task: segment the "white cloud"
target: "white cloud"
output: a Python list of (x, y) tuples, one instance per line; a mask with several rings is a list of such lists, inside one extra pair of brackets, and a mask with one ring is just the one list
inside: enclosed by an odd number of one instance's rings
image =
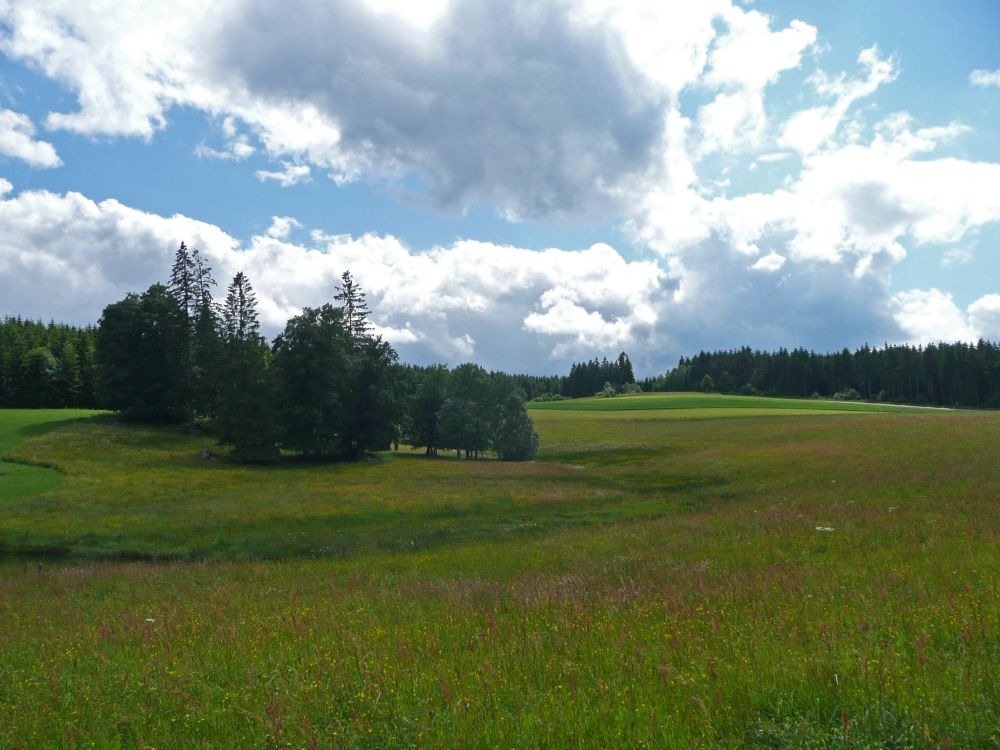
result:
[(972, 260), (974, 256), (969, 250), (962, 248), (951, 248), (945, 252), (940, 265), (946, 268), (967, 264)]
[(772, 273), (778, 271), (784, 266), (786, 259), (777, 253), (773, 251), (758, 259), (754, 264), (750, 266), (751, 270), (770, 272)]
[[(13, 0), (0, 7), (0, 52), (33, 65), (77, 95), (76, 111), (49, 113), (47, 125), (89, 135), (150, 136), (165, 126), (171, 107), (190, 107), (222, 119), (226, 147), (200, 146), (198, 154), (207, 158), (245, 159), (258, 142), (271, 159), (327, 171), (339, 182), (367, 177), (401, 186), (403, 174), (415, 173), (424, 188), (417, 197), (439, 206), (463, 209), (483, 203), (514, 219), (617, 212), (628, 206), (652, 182), (670, 180), (680, 152), (671, 150), (669, 121), (679, 110), (679, 93), (700, 80), (720, 97), (701, 117), (703, 143), (709, 148), (757, 139), (766, 120), (762, 91), (783, 71), (798, 66), (802, 52), (815, 41), (816, 29), (797, 20), (778, 30), (767, 16), (723, 0), (667, 5), (649, 0), (624, 5), (606, 0), (487, 1), (295, 0), (279, 5), (244, 0), (147, 2), (126, 6), (107, 0), (84, 4), (60, 0)], [(279, 171), (261, 170), (261, 175), (278, 179)]]
[(275, 239), (287, 239), (291, 233), (292, 229), (301, 228), (302, 224), (293, 217), (289, 217), (273, 216), (271, 225), (265, 232), (266, 235)]
[(699, 109), (697, 117), (698, 128), (702, 136), (701, 151), (706, 154), (721, 149), (731, 149), (740, 145), (759, 145), (764, 134), (767, 121), (764, 104), (764, 89), (776, 80), (781, 72), (798, 67), (804, 51), (815, 43), (817, 29), (796, 19), (784, 30), (772, 31), (768, 17), (756, 11), (744, 11), (734, 8), (726, 16), (728, 31), (717, 39), (709, 57), (709, 67), (702, 81), (705, 86), (723, 89), (712, 101)]
[(311, 179), (311, 168), (307, 165), (298, 165), (287, 162), (281, 162), (282, 169), (278, 171), (259, 170), (255, 173), (257, 178), (262, 182), (269, 181), (276, 181), (283, 187), (289, 187)]
[(891, 300), (895, 309), (894, 316), (910, 343), (919, 344), (958, 341), (972, 341), (978, 337), (970, 325), (966, 316), (955, 303), (952, 294), (933, 288), (929, 290), (916, 289), (895, 294)]
[(195, 148), (194, 153), (197, 157), (233, 161), (242, 161), (256, 153), (256, 148), (250, 143), (247, 134), (241, 134), (228, 140), (223, 149), (216, 149), (202, 143)]
[(1000, 294), (988, 294), (978, 299), (969, 306), (968, 313), (970, 325), (977, 333), (979, 337), (992, 341), (1000, 341)]
[(757, 157), (757, 161), (766, 163), (773, 162), (779, 162), (791, 158), (794, 154), (787, 152), (772, 152), (768, 153), (762, 154)]
[(32, 166), (47, 168), (57, 167), (62, 163), (55, 149), (49, 142), (34, 140), (35, 126), (26, 115), (7, 109), (0, 109), (0, 154), (22, 160)]
[[(105, 301), (162, 277), (170, 253), (181, 238), (203, 247), (220, 274), (246, 268), (260, 294), (263, 318), (272, 332), (300, 308), (327, 300), (342, 269), (353, 269), (378, 306), (380, 328), (412, 359), (475, 357), (492, 366), (550, 371), (572, 356), (629, 347), (648, 352), (647, 370), (661, 369), (679, 354), (711, 346), (831, 346), (986, 329), (993, 302), (963, 311), (938, 289), (893, 297), (888, 290), (892, 267), (916, 245), (945, 245), (941, 263), (959, 262), (971, 234), (1000, 218), (1000, 165), (939, 155), (941, 146), (971, 131), (958, 121), (925, 128), (904, 112), (868, 125), (873, 108), (858, 105), (899, 75), (899, 65), (873, 47), (861, 52), (857, 76), (814, 74), (807, 85), (816, 99), (782, 123), (769, 121), (768, 87), (815, 48), (817, 29), (796, 20), (781, 28), (762, 13), (721, 0), (687, 3), (598, 0), (432, 0), (409, 3), (398, 0), (292, 0), (279, 6), (250, 0), (121, 3), (60, 0), (0, 0), (0, 52), (40, 69), (78, 97), (74, 111), (50, 113), (46, 125), (87, 135), (150, 137), (165, 126), (172, 107), (199, 109), (217, 123), (222, 137), (197, 147), (200, 157), (242, 160), (258, 152), (275, 163), (255, 176), (288, 187), (325, 172), (337, 180), (427, 186), (416, 199), (452, 209), (485, 206), (511, 218), (612, 217), (623, 221), (636, 240), (638, 261), (605, 246), (534, 251), (469, 240), (418, 252), (392, 237), (328, 235), (318, 230), (299, 243), (295, 219), (275, 216), (266, 231), (241, 243), (218, 228), (183, 217), (161, 217), (78, 195), (30, 192), (0, 200), (0, 230), (26, 242), (0, 241), (0, 293), (19, 312), (91, 321)], [(755, 175), (785, 177), (779, 189), (735, 193), (746, 184), (737, 165), (725, 172), (734, 156), (774, 166)], [(39, 291), (63, 284), (80, 300), (58, 299), (59, 310)], [(693, 115), (680, 107), (685, 92), (707, 98)], [(76, 267), (89, 286), (69, 274)]]
[(916, 289), (898, 293), (892, 299), (896, 318), (911, 343), (930, 343), (960, 341), (974, 342), (980, 339), (1000, 341), (1000, 294), (987, 294), (976, 300), (964, 311), (958, 307), (950, 293), (933, 288), (929, 290)]
[(0, 178), (0, 196), (6, 195), (12, 191), (13, 187), (12, 183), (8, 180), (4, 178)]
[(863, 79), (848, 79), (844, 73), (832, 79), (820, 72), (814, 77), (813, 84), (818, 94), (835, 98), (832, 104), (813, 107), (796, 112), (786, 122), (779, 141), (781, 145), (808, 154), (832, 143), (836, 134), (854, 102), (873, 93), (882, 85), (894, 81), (899, 72), (892, 58), (881, 58), (876, 46), (861, 51), (857, 59), (867, 73)]
[(704, 198), (693, 189), (650, 192), (642, 206), (642, 218), (632, 223), (638, 240), (667, 256), (688, 256), (715, 235), (745, 254), (755, 256), (773, 249), (793, 261), (817, 260), (829, 263), (852, 263), (856, 274), (876, 272), (884, 275), (907, 254), (903, 242), (922, 244), (954, 244), (962, 241), (969, 233), (987, 224), (1000, 222), (1000, 164), (945, 158), (926, 158), (926, 154), (966, 130), (958, 124), (934, 128), (914, 128), (911, 118), (896, 116), (878, 126), (871, 142), (840, 145), (804, 157), (800, 174), (775, 192)]
[[(328, 302), (343, 270), (350, 269), (368, 293), (378, 327), (409, 361), (459, 361), (473, 357), (491, 367), (556, 372), (568, 365), (568, 358), (603, 352), (610, 354), (652, 336), (662, 307), (672, 300), (674, 281), (653, 261), (628, 261), (607, 244), (576, 251), (552, 249), (537, 251), (466, 240), (418, 253), (391, 236), (328, 235), (314, 230), (310, 244), (288, 243), (289, 230), (300, 223), (289, 217), (275, 217), (267, 231), (242, 245), (220, 228), (181, 216), (163, 217), (129, 208), (114, 200), (94, 202), (79, 194), (29, 191), (0, 201), (0, 297), (9, 313), (87, 323), (95, 321), (106, 304), (165, 278), (176, 246), (182, 240), (202, 251), (215, 270), (221, 289), (239, 269), (249, 274), (258, 296), (262, 324), (271, 335), (304, 307)], [(568, 309), (589, 321), (586, 330), (569, 327), (563, 317)], [(60, 289), (58, 296), (40, 291)]]
[(988, 87), (993, 86), (1000, 87), (1000, 69), (992, 71), (981, 69), (977, 69), (970, 74), (969, 79), (973, 85), (981, 87)]
[(81, 323), (94, 323), (104, 306), (129, 292), (144, 289), (155, 280), (163, 279), (174, 251), (181, 240), (218, 252), (230, 246), (234, 240), (216, 227), (181, 216), (163, 217), (133, 209), (113, 200), (95, 202), (77, 193), (56, 194), (45, 191), (22, 191), (17, 196), (0, 199), (0, 254), (0, 299), (4, 308), (1, 313)]

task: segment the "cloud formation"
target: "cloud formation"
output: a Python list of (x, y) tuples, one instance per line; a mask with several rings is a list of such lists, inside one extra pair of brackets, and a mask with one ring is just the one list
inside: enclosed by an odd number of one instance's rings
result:
[[(882, 113), (873, 104), (901, 75), (900, 62), (873, 46), (858, 52), (856, 71), (823, 71), (821, 31), (799, 20), (784, 24), (729, 0), (666, 4), (657, 0), (429, 0), (291, 0), (280, 6), (261, 0), (131, 4), (58, 0), (0, 0), (0, 51), (41, 71), (75, 95), (76, 107), (49, 113), (44, 126), (87, 136), (153, 138), (178, 106), (202, 111), (219, 131), (194, 151), (201, 158), (248, 162), (246, 175), (290, 189), (319, 175), (341, 183), (365, 179), (420, 205), (457, 211), (483, 206), (516, 221), (620, 221), (636, 249), (627, 255), (607, 245), (532, 250), (470, 239), (418, 250), (379, 232), (354, 236), (305, 231), (292, 216), (275, 217), (265, 232), (240, 240), (210, 223), (137, 211), (113, 200), (96, 203), (82, 195), (29, 191), (0, 200), (0, 231), (24, 241), (0, 240), (0, 291), (12, 311), (91, 322), (105, 302), (161, 278), (173, 248), (182, 239), (206, 251), (221, 277), (242, 269), (251, 274), (271, 333), (303, 306), (326, 301), (341, 271), (349, 267), (373, 296), (380, 330), (414, 361), (477, 359), (490, 366), (539, 371), (559, 370), (572, 358), (628, 348), (645, 372), (663, 369), (694, 349), (739, 345), (838, 348), (869, 342), (966, 338), (996, 330), (997, 295), (986, 295), (963, 310), (939, 288), (892, 293), (892, 269), (916, 251), (939, 252), (943, 266), (970, 260), (978, 233), (1000, 221), (1000, 164), (970, 159), (953, 147), (974, 133), (960, 121), (921, 123), (906, 112)], [(43, 167), (60, 163), (51, 144), (35, 140), (33, 124), (22, 114), (0, 109), (0, 151)], [(792, 113), (775, 107), (769, 92), (795, 69), (804, 82)], [(39, 308), (41, 283), (73, 292)], [(973, 85), (994, 85), (994, 72), (974, 71)]]
[(0, 50), (13, 59), (30, 62), (77, 94), (78, 110), (48, 114), (47, 126), (84, 134), (149, 137), (166, 126), (170, 108), (187, 105), (223, 119), (227, 147), (200, 146), (200, 156), (237, 159), (250, 155), (252, 133), (271, 157), (287, 164), (281, 171), (261, 170), (257, 176), (293, 185), (308, 166), (327, 171), (340, 181), (367, 177), (394, 180), (407, 173), (417, 174), (423, 186), (420, 197), (438, 206), (464, 209), (474, 204), (492, 205), (511, 218), (535, 218), (618, 211), (651, 181), (669, 178), (667, 116), (677, 109), (680, 90), (695, 83), (719, 94), (701, 112), (705, 148), (712, 149), (760, 135), (765, 125), (763, 91), (784, 70), (797, 66), (817, 31), (801, 21), (774, 31), (767, 16), (720, 0), (666, 7), (646, 1), (625, 8), (603, 0), (537, 2), (464, 0), (417, 4), (372, 0), (295, 0), (279, 5), (258, 0), (223, 0), (214, 4), (145, 2), (124, 8), (110, 0), (86, 5), (59, 0), (15, 1), (0, 7)]
[(50, 168), (60, 166), (62, 163), (54, 147), (50, 143), (34, 140), (35, 126), (26, 115), (7, 109), (0, 109), (0, 154), (22, 160), (34, 167)]
[(973, 85), (981, 87), (992, 87), (990, 86), (1000, 87), (1000, 69), (992, 71), (981, 69), (976, 69), (970, 75), (970, 81)]

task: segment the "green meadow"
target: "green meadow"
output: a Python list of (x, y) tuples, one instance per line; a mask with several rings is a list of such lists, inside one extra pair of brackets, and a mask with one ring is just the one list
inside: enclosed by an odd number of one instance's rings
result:
[(308, 748), (988, 748), (1000, 746), (1000, 414), (802, 400), (658, 394), (531, 405), (543, 450), (530, 464), (433, 459), (405, 450), (350, 464), (285, 463), (252, 468), (200, 457), (205, 438), (183, 429), (122, 424), (104, 414), (0, 410), (0, 614), (0, 748), (79, 747), (111, 748), (228, 747)]

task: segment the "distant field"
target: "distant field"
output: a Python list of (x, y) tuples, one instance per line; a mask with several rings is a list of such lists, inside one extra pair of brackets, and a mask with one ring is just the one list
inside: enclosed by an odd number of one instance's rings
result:
[[(0, 541), (9, 552), (77, 555), (66, 559), (9, 557), (0, 570), (0, 747), (636, 748), (987, 748), (1000, 736), (1000, 413), (902, 410), (893, 413), (813, 414), (799, 402), (793, 407), (708, 406), (600, 411), (533, 407), (543, 446), (539, 460), (525, 465), (386, 454), (380, 462), (245, 468), (200, 459), (201, 438), (179, 429), (124, 426), (103, 418), (65, 422), (66, 413), (0, 412), (0, 444), (18, 460), (55, 465), (63, 475), (33, 489), (15, 489), (0, 475)], [(93, 560), (117, 555), (191, 560), (170, 562)]]
[(916, 407), (885, 404), (835, 401), (816, 399), (799, 399), (693, 393), (652, 393), (646, 394), (617, 396), (612, 398), (585, 398), (546, 402), (534, 402), (527, 405), (530, 410), (576, 410), (599, 411), (644, 410), (696, 410), (715, 409), (789, 410), (801, 413), (820, 411), (857, 412), (895, 412), (912, 410)]

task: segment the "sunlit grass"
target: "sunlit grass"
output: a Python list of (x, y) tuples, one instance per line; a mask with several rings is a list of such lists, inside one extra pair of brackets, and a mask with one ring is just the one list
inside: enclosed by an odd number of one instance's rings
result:
[(389, 456), (381, 463), (244, 468), (200, 459), (202, 439), (182, 431), (83, 421), (32, 437), (13, 451), (20, 458), (52, 463), (67, 472), (59, 484), (31, 497), (3, 498), (2, 529), (11, 546), (23, 532), (90, 553), (199, 554), (217, 559), (192, 563), (8, 561), (0, 572), (0, 747), (638, 747), (883, 748), (994, 747), (1000, 732), (1000, 574), (996, 534), (1000, 518), (1000, 414), (934, 412), (692, 419), (674, 411), (583, 412), (533, 411), (544, 446), (539, 461), (523, 465)]
[[(800, 413), (817, 412), (900, 412), (914, 409), (929, 410), (925, 407), (914, 407), (877, 403), (849, 402), (820, 399), (803, 399), (729, 395), (689, 392), (649, 393), (600, 398), (594, 397), (545, 402), (532, 402), (528, 404), (528, 409), (541, 410), (622, 411), (675, 409), (680, 410), (705, 410), (710, 409), (767, 411), (784, 410)], [(741, 413), (732, 412), (731, 417)]]

